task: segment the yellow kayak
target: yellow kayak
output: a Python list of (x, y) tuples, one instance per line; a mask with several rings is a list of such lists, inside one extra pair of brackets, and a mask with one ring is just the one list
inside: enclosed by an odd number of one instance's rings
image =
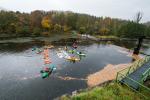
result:
[(75, 61), (79, 61), (81, 59), (74, 57), (68, 57), (67, 60)]

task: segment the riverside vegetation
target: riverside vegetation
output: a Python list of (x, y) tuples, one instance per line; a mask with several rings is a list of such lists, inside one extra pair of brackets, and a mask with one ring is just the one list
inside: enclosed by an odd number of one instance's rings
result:
[(22, 37), (41, 36), (48, 36), (55, 33), (64, 34), (62, 33), (67, 33), (73, 30), (81, 34), (85, 34), (105, 36), (114, 36), (121, 37), (134, 38), (137, 36), (141, 35), (150, 36), (150, 28), (149, 24), (140, 23), (135, 21), (125, 20), (115, 18), (105, 17), (98, 17), (85, 14), (74, 13), (69, 11), (64, 12), (62, 11), (45, 11), (37, 10), (30, 13), (22, 13), (18, 11), (14, 12), (13, 11), (9, 11), (1, 10), (0, 13), (0, 37)]
[[(138, 92), (135, 92), (129, 88), (125, 86), (123, 86), (115, 82), (110, 82), (112, 83), (107, 83), (102, 86), (98, 86), (91, 89), (84, 90), (79, 93), (75, 94), (77, 95), (68, 96), (70, 95), (65, 95), (61, 97), (60, 96), (60, 100), (145, 100), (145, 98), (137, 93)], [(145, 94), (147, 94), (148, 97), (149, 99), (150, 97), (150, 95), (148, 95), (150, 93), (145, 93), (145, 91), (142, 92)]]

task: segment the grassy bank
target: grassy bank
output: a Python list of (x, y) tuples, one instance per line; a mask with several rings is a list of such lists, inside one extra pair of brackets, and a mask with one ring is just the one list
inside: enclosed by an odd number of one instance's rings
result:
[(106, 36), (96, 35), (97, 38), (102, 39), (119, 39), (119, 37), (115, 36)]
[(129, 87), (123, 86), (122, 85), (112, 82), (114, 83), (110, 83), (103, 86), (98, 86), (94, 88), (90, 89), (88, 89), (86, 90), (76, 94), (77, 95), (67, 96), (65, 95), (60, 98), (60, 100), (145, 100), (144, 97), (143, 97), (137, 93), (128, 88)]

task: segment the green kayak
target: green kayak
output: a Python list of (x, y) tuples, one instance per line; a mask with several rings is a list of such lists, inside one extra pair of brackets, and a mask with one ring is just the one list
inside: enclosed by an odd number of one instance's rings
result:
[(80, 56), (86, 56), (86, 54), (79, 52), (75, 52)]

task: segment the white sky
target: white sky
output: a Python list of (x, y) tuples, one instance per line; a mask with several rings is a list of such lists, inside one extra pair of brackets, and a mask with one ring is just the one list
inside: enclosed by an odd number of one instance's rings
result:
[(136, 13), (139, 11), (143, 12), (143, 17), (142, 22), (150, 21), (150, 0), (0, 0), (0, 7), (10, 10), (17, 11), (26, 12), (30, 12), (34, 10), (44, 10), (48, 11), (53, 10), (72, 11), (75, 12), (84, 13), (97, 16), (107, 16), (117, 18), (128, 19), (133, 20)]

